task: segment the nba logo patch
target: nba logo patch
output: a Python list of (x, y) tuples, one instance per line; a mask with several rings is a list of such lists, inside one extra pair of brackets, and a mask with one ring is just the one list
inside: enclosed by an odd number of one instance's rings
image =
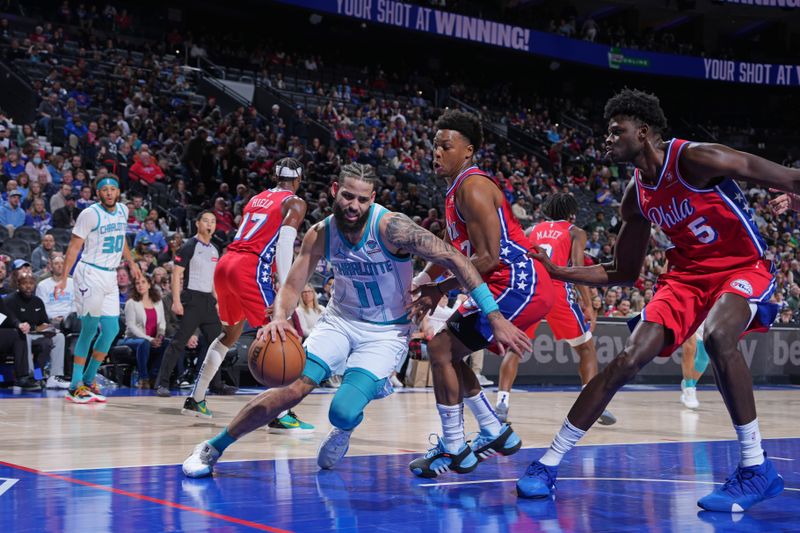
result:
[(737, 279), (731, 282), (731, 287), (747, 295), (751, 297), (753, 292), (751, 284), (747, 281), (742, 279)]

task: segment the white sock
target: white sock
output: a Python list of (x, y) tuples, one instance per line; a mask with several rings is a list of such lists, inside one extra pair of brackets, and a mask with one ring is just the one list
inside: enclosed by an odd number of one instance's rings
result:
[(759, 429), (758, 418), (749, 423), (744, 425), (734, 425), (734, 426), (740, 446), (741, 459), (740, 466), (747, 467), (759, 465), (764, 462), (764, 452), (761, 446), (761, 435)]
[(464, 402), (470, 409), (477, 421), (481, 429), (484, 429), (492, 435), (497, 435), (500, 433), (502, 426), (496, 414), (487, 399), (482, 389), (478, 394), (472, 397), (465, 397)]
[(218, 339), (215, 339), (208, 348), (207, 353), (192, 391), (192, 396), (196, 402), (200, 402), (204, 400), (210, 383), (216, 373), (219, 369), (229, 349)]
[(275, 417), (278, 419), (279, 419), (287, 415), (289, 411), (287, 410), (285, 410), (281, 412)]
[(510, 401), (510, 392), (504, 391), (499, 391), (497, 392), (496, 401), (496, 405), (503, 403), (508, 406)]
[(571, 424), (566, 418), (561, 429), (554, 439), (546, 453), (541, 457), (539, 461), (546, 466), (558, 466), (567, 452), (571, 450), (580, 439), (585, 435), (586, 431), (580, 429)]
[(443, 433), (443, 439), (449, 451), (454, 452), (458, 451), (465, 443), (464, 423), (463, 414), (463, 404), (451, 406), (436, 403), (437, 407), (442, 423)]

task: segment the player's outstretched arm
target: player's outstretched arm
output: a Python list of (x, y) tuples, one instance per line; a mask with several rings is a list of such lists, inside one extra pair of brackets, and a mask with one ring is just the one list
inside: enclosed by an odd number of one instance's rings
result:
[(324, 256), (325, 236), (324, 222), (318, 222), (306, 234), (303, 240), (299, 254), (289, 270), (288, 274), (277, 295), (274, 304), (272, 321), (259, 332), (258, 339), (269, 333), (273, 341), (279, 336), (285, 341), (285, 330), (291, 331), (295, 336), (299, 336), (290, 323), (289, 319), (297, 306), (302, 290), (313, 274), (320, 259)]
[[(414, 223), (409, 217), (400, 213), (391, 213), (383, 218), (380, 229), (383, 240), (399, 250), (415, 254), (431, 262), (445, 267), (453, 273), (464, 288), (468, 289), (481, 310), (487, 315), (494, 332), (496, 341), (502, 353), (507, 348), (523, 354), (530, 349), (530, 341), (526, 335), (502, 316), (488, 288), (484, 283), (478, 271), (469, 259), (451, 245), (446, 243), (428, 231)], [(436, 286), (427, 285), (418, 288), (416, 292), (429, 292), (424, 297), (427, 302), (420, 302), (423, 297), (418, 298), (412, 309), (412, 318), (421, 319), (434, 308), (442, 293)]]
[(755, 155), (739, 151), (723, 145), (711, 143), (691, 143), (683, 149), (678, 165), (682, 176), (690, 185), (699, 188), (710, 188), (721, 178), (729, 177), (746, 181), (753, 184), (774, 188), (789, 193), (800, 193), (800, 170), (786, 167)]
[(635, 183), (632, 179), (623, 196), (621, 208), (622, 224), (614, 251), (613, 262), (589, 266), (577, 267), (564, 267), (555, 265), (543, 251), (538, 249), (528, 254), (543, 264), (553, 278), (578, 284), (594, 286), (623, 285), (631, 285), (637, 280), (646, 255), (650, 236), (650, 222), (644, 218), (639, 209)]

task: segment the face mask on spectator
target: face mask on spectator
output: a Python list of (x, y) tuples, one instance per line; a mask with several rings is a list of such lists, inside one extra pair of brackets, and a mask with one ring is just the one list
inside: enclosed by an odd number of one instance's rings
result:
[(42, 161), (41, 157), (34, 157), (33, 159), (33, 163), (36, 165), (38, 165), (42, 163)]

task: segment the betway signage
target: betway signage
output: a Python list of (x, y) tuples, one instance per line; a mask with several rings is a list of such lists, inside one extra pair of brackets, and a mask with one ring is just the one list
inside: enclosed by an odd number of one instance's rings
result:
[[(756, 382), (788, 382), (793, 379), (800, 379), (800, 328), (773, 328), (769, 332), (748, 334), (739, 341), (739, 348)], [(564, 342), (555, 341), (547, 323), (543, 322), (537, 330), (533, 345), (533, 357), (525, 363), (521, 364), (519, 374), (523, 383), (528, 376), (528, 381), (540, 382), (559, 377), (577, 377), (579, 359), (576, 353)], [(599, 321), (594, 333), (598, 360), (601, 368), (615, 358), (622, 350), (630, 334), (626, 321)], [(640, 371), (639, 375), (645, 378), (662, 378), (657, 381), (665, 381), (667, 377), (672, 377), (675, 384), (680, 382), (681, 376), (681, 353), (679, 349), (669, 357), (658, 357)], [(484, 361), (484, 374), (495, 376), (499, 373), (500, 357), (487, 357)]]
[(320, 12), (432, 34), (449, 38), (460, 39), (543, 56), (617, 70), (644, 72), (661, 75), (764, 85), (800, 86), (800, 65), (787, 65), (733, 61), (648, 52), (611, 47), (577, 39), (572, 39), (519, 26), (471, 17), (425, 7), (387, 0), (276, 0), (284, 3)]

